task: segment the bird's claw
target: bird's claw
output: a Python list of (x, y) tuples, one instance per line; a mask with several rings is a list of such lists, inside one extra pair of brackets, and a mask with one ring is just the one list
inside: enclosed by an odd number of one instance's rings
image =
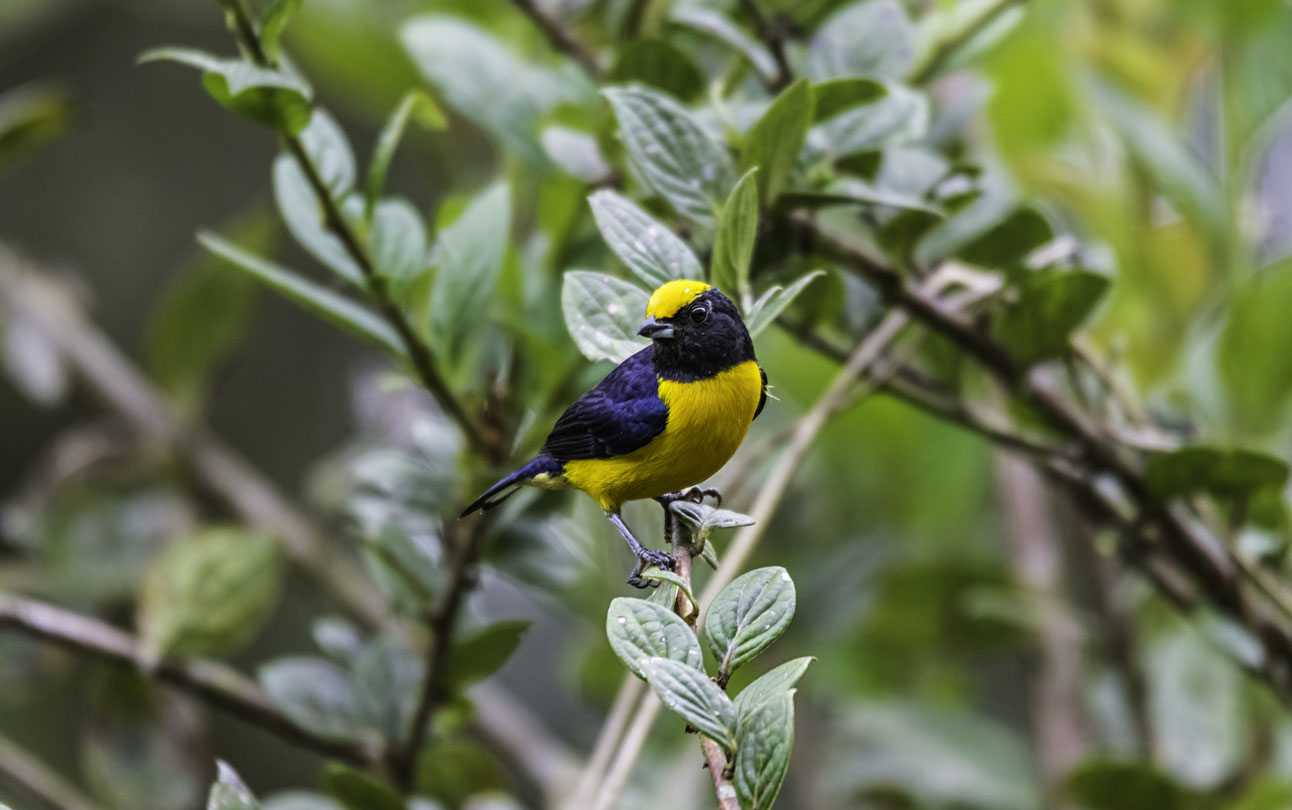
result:
[(720, 507), (722, 500), (722, 495), (717, 489), (693, 487), (687, 490), (666, 494), (655, 499), (667, 509), (672, 502), (687, 501), (699, 504), (707, 497), (712, 498)]
[(643, 549), (637, 558), (637, 562), (628, 579), (627, 583), (637, 588), (642, 589), (649, 587), (659, 587), (659, 581), (644, 578), (640, 575), (647, 567), (652, 566), (671, 571), (676, 568), (676, 559), (670, 554), (663, 551), (651, 549)]

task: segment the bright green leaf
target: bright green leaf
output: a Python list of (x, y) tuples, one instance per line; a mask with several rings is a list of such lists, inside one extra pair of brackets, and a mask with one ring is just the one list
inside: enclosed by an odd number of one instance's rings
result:
[(667, 707), (702, 733), (719, 744), (730, 753), (735, 750), (738, 718), (733, 702), (706, 674), (684, 663), (666, 658), (654, 657), (638, 663), (648, 683)]
[(260, 28), (260, 39), (262, 48), (269, 60), (277, 61), (279, 54), (279, 46), (282, 34), (290, 20), (300, 8), (302, 0), (274, 0), (265, 12), (262, 18)]
[(60, 89), (42, 84), (19, 86), (0, 94), (0, 170), (5, 168), (28, 151), (61, 134), (71, 121), (71, 106), (66, 93)]
[(329, 290), (261, 257), (250, 254), (209, 231), (198, 234), (198, 242), (214, 253), (225, 258), (293, 301), (337, 325), (378, 345), (398, 357), (404, 357), (403, 343), (396, 332), (376, 314), (350, 299)]
[(993, 333), (1010, 351), (1016, 360), (1023, 363), (1032, 363), (1062, 354), (1067, 350), (1072, 333), (1087, 319), (1109, 286), (1108, 279), (1101, 274), (1079, 270), (1067, 271), (1054, 270), (1031, 272), (1018, 283), (1017, 296), (999, 315), (993, 325)]
[(706, 640), (712, 653), (719, 663), (720, 678), (724, 679), (742, 665), (760, 654), (785, 631), (793, 617), (796, 604), (796, 594), (793, 582), (786, 570), (780, 567), (767, 567), (751, 571), (735, 579), (720, 592), (709, 607), (704, 624)]
[(1198, 446), (1189, 446), (1165, 453), (1152, 454), (1148, 460), (1145, 472), (1145, 483), (1154, 494), (1165, 497), (1201, 492), (1229, 498), (1250, 497), (1265, 489), (1279, 489), (1288, 481), (1289, 467), (1281, 458), (1255, 451)]
[(637, 277), (652, 289), (676, 279), (702, 279), (703, 272), (699, 262), (688, 246), (667, 227), (657, 221), (636, 205), (613, 191), (601, 190), (590, 196), (588, 201), (599, 229), (606, 243)]
[(758, 186), (756, 179), (757, 168), (750, 170), (740, 179), (728, 198), (723, 210), (712, 252), (710, 280), (713, 285), (744, 304), (752, 297), (749, 280), (749, 274), (757, 236), (759, 208)]
[(392, 787), (372, 776), (339, 763), (330, 762), (325, 765), (322, 780), (322, 786), (325, 791), (341, 803), (346, 810), (407, 810), (405, 800)]
[(1215, 362), (1234, 420), (1247, 430), (1262, 433), (1281, 428), (1286, 424), (1285, 409), (1292, 392), (1292, 319), (1286, 316), (1292, 309), (1292, 260), (1284, 260), (1245, 279), (1234, 293), (1227, 320), (1216, 346)]
[(137, 608), (137, 622), (146, 655), (155, 660), (166, 654), (183, 656), (225, 653), (236, 648), (256, 634), (277, 601), (282, 567), (278, 545), (268, 536), (235, 528), (209, 529), (172, 546), (154, 560), (145, 579)]
[(276, 70), (260, 67), (240, 59), (222, 58), (194, 49), (169, 47), (150, 50), (141, 56), (139, 62), (171, 61), (195, 67), (203, 71), (203, 85), (211, 96), (223, 106), (249, 119), (288, 135), (298, 135), (310, 121), (312, 112), (311, 91), (299, 78)]
[(888, 87), (883, 83), (876, 80), (852, 76), (830, 79), (816, 83), (811, 86), (813, 116), (812, 123), (820, 123), (849, 110), (878, 101), (888, 95)]
[(771, 206), (786, 184), (800, 152), (813, 117), (811, 84), (802, 78), (782, 91), (746, 135), (741, 155), (740, 169), (743, 173), (757, 167), (759, 198), (765, 206)]
[(606, 620), (606, 633), (611, 647), (627, 668), (638, 677), (646, 679), (642, 664), (652, 658), (664, 658), (679, 662), (699, 671), (703, 671), (703, 658), (698, 640), (689, 626), (668, 607), (642, 599), (620, 597), (611, 601)]
[(568, 331), (585, 357), (591, 360), (610, 360), (617, 363), (647, 346), (647, 342), (636, 334), (644, 318), (649, 296), (639, 287), (603, 273), (575, 270), (564, 273), (561, 300), (561, 305)]

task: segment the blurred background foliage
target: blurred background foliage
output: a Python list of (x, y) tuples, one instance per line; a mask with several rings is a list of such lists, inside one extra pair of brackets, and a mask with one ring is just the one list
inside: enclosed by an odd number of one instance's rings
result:
[[(713, 245), (715, 218), (666, 194), (651, 194), (621, 112), (507, 0), (307, 0), (292, 17), (282, 41), (292, 65), (365, 166), (389, 114), (414, 87), (434, 101), (415, 102), (373, 223), (373, 245), (487, 448), (473, 447), (409, 377), (368, 346), (274, 295), (225, 259), (199, 249), (192, 235), (209, 227), (245, 251), (303, 271), (329, 293), (348, 289), (345, 257), (309, 217), (293, 220), (273, 134), (220, 110), (189, 70), (134, 62), (159, 44), (236, 52), (211, 0), (8, 0), (0, 5), (0, 240), (38, 259), (56, 312), (89, 310), (96, 336), (120, 347), (158, 385), (180, 425), (206, 425), (338, 539), (320, 566), (341, 565), (379, 594), (380, 610), (408, 618), (431, 612), (453, 576), (443, 520), (511, 460), (535, 449), (552, 420), (623, 348), (584, 341), (567, 269), (634, 277), (606, 246), (585, 200), (594, 187), (615, 187), (683, 234), (702, 257)], [(1285, 489), (1292, 399), (1292, 5), (1281, 0), (556, 0), (541, 10), (599, 57), (605, 83), (641, 82), (686, 104), (705, 132), (739, 145), (781, 86), (777, 49), (797, 74), (869, 77), (878, 95), (816, 125), (788, 161), (774, 151), (700, 178), (720, 203), (746, 165), (784, 163), (777, 209), (765, 213), (750, 281), (754, 295), (824, 269), (756, 340), (776, 398), (717, 482), (729, 507), (749, 512), (773, 449), (820, 397), (839, 364), (803, 338), (848, 350), (884, 310), (874, 287), (776, 217), (798, 204), (912, 278), (949, 257), (1006, 287), (975, 317), (1147, 460), (1146, 481), (1161, 497), (1206, 490), (1215, 499), (1193, 504), (1288, 623)], [(1183, 616), (1122, 558), (1087, 506), (990, 441), (921, 409), (887, 386), (830, 419), (794, 476), (750, 564), (783, 566), (795, 575), (798, 618), (767, 665), (804, 655), (818, 659), (798, 687), (797, 745), (779, 806), (804, 808), (1215, 808), (1273, 810), (1292, 806), (1292, 721), (1262, 637), (1218, 604)], [(0, 302), (0, 589), (92, 614), (141, 637), (148, 660), (170, 653), (225, 657), (291, 718), (330, 739), (402, 739), (424, 676), (414, 648), (343, 616), (345, 608), (187, 466), (160, 437), (104, 407), (84, 371), (23, 309)], [(577, 765), (592, 749), (624, 675), (604, 637), (604, 609), (625, 588), (625, 554), (594, 507), (576, 497), (521, 493), (488, 530), (426, 751), (417, 759), (410, 807), (560, 806), (525, 748), (550, 746), (539, 770)], [(193, 699), (191, 695), (27, 637), (0, 631), (0, 799), (19, 809), (43, 803), (13, 775), (40, 759), (85, 807), (178, 810), (202, 805), (218, 756), (273, 809), (402, 806), (388, 789)], [(619, 807), (713, 806), (693, 743), (673, 721), (657, 722)], [(1055, 438), (1026, 405), (969, 366), (950, 339), (930, 336), (915, 367), (1038, 441)], [(501, 691), (545, 736), (500, 744), (482, 719)], [(634, 505), (627, 521), (654, 527), (658, 511)], [(628, 280), (614, 288), (626, 303), (645, 298)], [(377, 237), (378, 221), (398, 222), (399, 240)]]

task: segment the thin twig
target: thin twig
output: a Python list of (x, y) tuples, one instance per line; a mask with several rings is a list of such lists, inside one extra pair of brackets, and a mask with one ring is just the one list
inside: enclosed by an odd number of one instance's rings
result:
[(593, 53), (558, 20), (539, 6), (536, 0), (511, 0), (512, 4), (528, 17), (540, 30), (555, 49), (574, 59), (593, 80), (600, 80), (602, 72)]
[(1025, 2), (1027, 0), (998, 0), (984, 8), (980, 13), (956, 31), (954, 36), (937, 42), (911, 70), (906, 81), (913, 85), (920, 85), (937, 76), (949, 60), (964, 46), (1012, 6)]
[[(440, 371), (431, 347), (419, 337), (400, 306), (393, 298), (385, 277), (379, 273), (361, 239), (342, 214), (339, 204), (323, 179), (321, 172), (298, 135), (283, 135), (282, 140), (287, 153), (292, 156), (304, 174), (323, 212), (323, 225), (338, 238), (346, 252), (360, 269), (369, 294), (382, 316), (398, 334), (406, 350), (410, 364), (419, 381), (434, 397), (447, 414), (456, 422), (471, 445), (489, 460), (498, 461), (506, 451), (501, 442), (486, 436), (457, 399)], [(252, 61), (260, 67), (276, 69), (278, 65), (265, 51), (244, 0), (230, 3), (234, 33)]]
[(378, 747), (355, 741), (345, 741), (320, 735), (299, 725), (278, 710), (259, 686), (223, 663), (200, 659), (165, 659), (152, 668), (137, 639), (117, 628), (93, 618), (47, 604), (0, 592), (0, 625), (25, 633), (35, 638), (93, 655), (110, 662), (153, 674), (156, 678), (191, 693), (205, 701), (272, 733), (286, 741), (350, 763), (368, 765), (379, 760)]
[(0, 782), (8, 782), (55, 810), (102, 810), (99, 805), (83, 793), (80, 788), (69, 782), (47, 765), (36, 758), (8, 738), (0, 736)]

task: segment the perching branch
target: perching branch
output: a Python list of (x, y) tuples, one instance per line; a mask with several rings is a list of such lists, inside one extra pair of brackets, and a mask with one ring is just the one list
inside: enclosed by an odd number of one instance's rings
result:
[(334, 758), (359, 765), (368, 765), (379, 760), (379, 752), (374, 746), (321, 736), (299, 725), (278, 710), (259, 686), (223, 663), (200, 659), (164, 659), (152, 668), (138, 641), (127, 633), (96, 619), (40, 602), (0, 592), (0, 626), (11, 628), (41, 640), (84, 653), (152, 675), (289, 742)]
[(602, 72), (597, 63), (595, 55), (554, 16), (541, 8), (536, 0), (511, 0), (512, 4), (530, 19), (544, 35), (552, 47), (575, 60), (593, 81), (601, 79)]
[[(505, 444), (484, 433), (478, 423), (469, 416), (440, 372), (432, 348), (419, 337), (391, 293), (386, 278), (379, 273), (364, 243), (342, 214), (339, 203), (328, 188), (319, 169), (297, 135), (282, 135), (282, 141), (285, 149), (295, 160), (306, 177), (323, 211), (324, 225), (342, 244), (347, 253), (360, 269), (370, 296), (382, 316), (398, 334), (406, 350), (411, 367), (419, 382), (432, 394), (443, 409), (459, 426), (471, 446), (488, 459), (498, 461), (506, 452)], [(277, 64), (264, 50), (254, 22), (244, 0), (224, 3), (230, 9), (234, 32), (250, 59), (261, 68), (277, 69)]]
[(7, 738), (0, 736), (0, 783), (6, 783), (14, 786), (55, 810), (103, 810), (93, 800), (42, 762)]

